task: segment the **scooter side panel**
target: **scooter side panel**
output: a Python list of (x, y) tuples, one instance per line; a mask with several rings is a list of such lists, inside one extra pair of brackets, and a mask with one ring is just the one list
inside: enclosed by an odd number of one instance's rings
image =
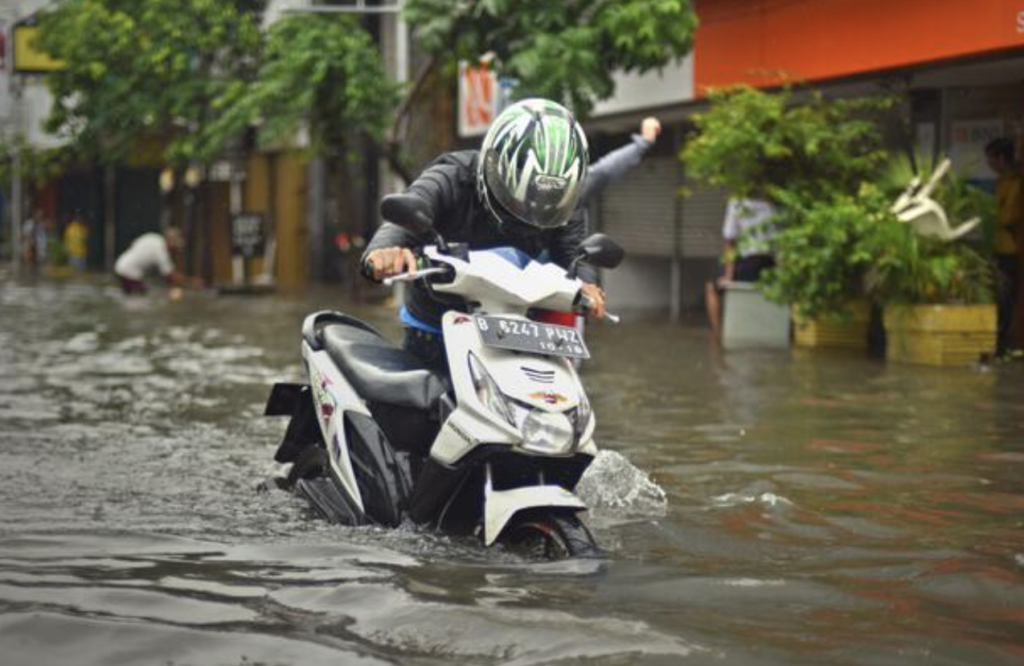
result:
[(332, 469), (361, 512), (365, 510), (352, 465), (343, 422), (345, 411), (371, 416), (365, 403), (334, 365), (326, 351), (314, 351), (303, 342), (303, 354), (306, 364), (319, 424), (327, 447)]
[(431, 450), (431, 456), (445, 464), (452, 465), (480, 444), (518, 444), (521, 440), (521, 434), (516, 429), (496, 415), (478, 399), (469, 370), (467, 354), (471, 351), (479, 355), (480, 342), (469, 315), (449, 311), (442, 320), (451, 380), (456, 396), (457, 406), (442, 426)]

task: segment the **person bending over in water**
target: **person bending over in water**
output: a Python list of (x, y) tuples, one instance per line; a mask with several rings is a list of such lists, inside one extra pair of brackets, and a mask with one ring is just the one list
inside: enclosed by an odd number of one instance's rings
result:
[[(144, 294), (148, 290), (144, 279), (149, 275), (155, 274), (164, 277), (175, 289), (183, 286), (202, 287), (201, 279), (185, 277), (175, 266), (174, 256), (180, 254), (183, 247), (183, 238), (180, 231), (174, 227), (169, 227), (161, 234), (150, 232), (140, 236), (116, 259), (114, 271), (125, 294)], [(176, 290), (172, 289), (172, 299), (180, 294), (180, 289)]]

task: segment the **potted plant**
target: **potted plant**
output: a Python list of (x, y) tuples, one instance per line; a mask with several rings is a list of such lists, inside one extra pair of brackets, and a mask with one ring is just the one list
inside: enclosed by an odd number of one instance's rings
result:
[(869, 309), (863, 294), (863, 275), (871, 261), (859, 241), (876, 220), (879, 209), (859, 196), (864, 184), (871, 181), (888, 158), (874, 115), (893, 106), (891, 97), (832, 101), (815, 92), (798, 101), (790, 89), (775, 94), (742, 87), (711, 93), (711, 110), (695, 118), (696, 131), (680, 155), (691, 178), (702, 183), (725, 188), (734, 196), (768, 199), (780, 211), (772, 220), (771, 245), (777, 266), (762, 275), (758, 287), (769, 299), (792, 307), (798, 345), (866, 348)]
[[(894, 206), (864, 240), (863, 249), (873, 257), (872, 267), (866, 272), (866, 287), (872, 298), (884, 306), (887, 359), (933, 365), (967, 365), (994, 354), (996, 341), (996, 309), (994, 303), (994, 274), (991, 263), (963, 232), (994, 217), (990, 200), (953, 174), (945, 172), (947, 165), (939, 167), (928, 179), (933, 191), (900, 197), (903, 202), (916, 198), (930, 218), (915, 217), (913, 206)], [(896, 163), (890, 174), (906, 174), (906, 164)], [(973, 214), (974, 220), (966, 225), (959, 220)], [(949, 211), (954, 211), (957, 216), (951, 223)], [(890, 194), (894, 184), (890, 178)]]
[(798, 346), (857, 350), (864, 351), (867, 347), (871, 309), (863, 287), (865, 274), (872, 264), (872, 257), (862, 241), (882, 219), (871, 196), (856, 196), (837, 195), (829, 199), (805, 202), (794, 196), (787, 196), (778, 218), (778, 229), (773, 239), (773, 249), (778, 264), (762, 279), (762, 289), (767, 297), (778, 302), (791, 304), (795, 341)]

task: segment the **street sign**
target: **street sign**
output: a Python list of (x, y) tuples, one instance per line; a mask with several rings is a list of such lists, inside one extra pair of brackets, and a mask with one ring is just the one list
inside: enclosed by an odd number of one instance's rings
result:
[(39, 28), (34, 16), (15, 23), (13, 30), (13, 69), (16, 74), (40, 74), (65, 69), (64, 63), (54, 59), (48, 54), (36, 48), (35, 42), (39, 33)]
[(499, 77), (492, 69), (490, 61), (481, 60), (475, 67), (464, 60), (459, 63), (458, 112), (458, 124), (459, 136), (465, 138), (483, 136), (493, 120), (511, 101), (512, 92), (515, 86), (515, 80), (508, 77)]
[(262, 213), (240, 213), (232, 217), (231, 224), (232, 253), (236, 256), (248, 258), (260, 255), (264, 252), (264, 221)]

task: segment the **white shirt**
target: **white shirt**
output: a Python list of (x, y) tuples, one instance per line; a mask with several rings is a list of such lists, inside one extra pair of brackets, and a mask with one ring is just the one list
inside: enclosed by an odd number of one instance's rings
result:
[(174, 271), (174, 265), (165, 238), (160, 233), (146, 233), (136, 239), (127, 250), (118, 257), (113, 270), (118, 276), (134, 280), (142, 280), (148, 273), (156, 273), (166, 277)]
[(767, 201), (752, 199), (729, 199), (723, 229), (723, 236), (726, 241), (738, 242), (740, 256), (744, 257), (756, 254), (763, 254), (769, 251), (767, 241), (772, 237), (772, 231), (769, 225), (765, 224), (776, 212), (774, 206)]

